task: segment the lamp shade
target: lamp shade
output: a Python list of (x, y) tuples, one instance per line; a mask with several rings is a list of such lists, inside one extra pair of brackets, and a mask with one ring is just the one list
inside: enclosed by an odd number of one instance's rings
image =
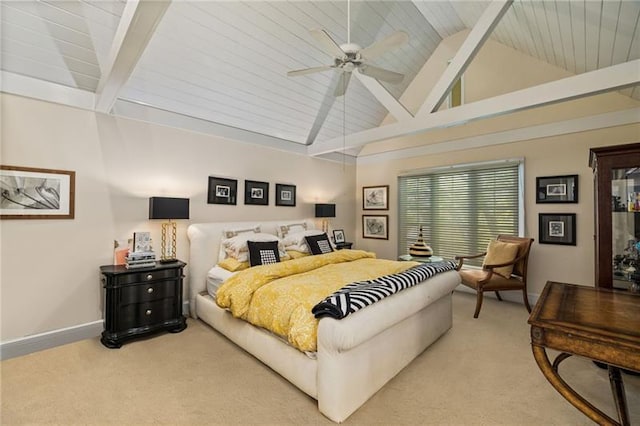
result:
[(185, 198), (152, 197), (149, 197), (149, 219), (189, 219), (189, 199)]
[(315, 217), (318, 218), (331, 217), (335, 217), (335, 204), (315, 204)]

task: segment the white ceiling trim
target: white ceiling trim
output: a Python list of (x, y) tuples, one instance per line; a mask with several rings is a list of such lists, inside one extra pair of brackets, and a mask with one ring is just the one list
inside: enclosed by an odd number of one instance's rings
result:
[(41, 100), (89, 110), (93, 110), (95, 103), (95, 95), (91, 92), (71, 87), (5, 71), (0, 71), (0, 90), (3, 92)]
[(423, 117), (437, 110), (444, 101), (455, 83), (460, 77), (475, 57), (477, 53), (484, 44), (513, 2), (513, 0), (495, 0), (491, 2), (469, 34), (448, 66), (437, 82), (416, 114), (417, 117)]
[(386, 88), (375, 79), (362, 74), (358, 68), (353, 72), (360, 81), (374, 96), (396, 119), (398, 121), (409, 120), (414, 116), (396, 99), (388, 92)]
[(418, 117), (399, 123), (392, 124), (317, 143), (309, 147), (309, 155), (317, 155), (352, 147), (361, 146), (372, 142), (426, 132), (431, 130), (459, 125), (470, 121), (488, 118), (551, 104), (629, 87), (640, 82), (640, 75), (637, 71), (640, 67), (640, 60), (632, 61), (589, 72), (471, 103), (454, 108), (436, 112), (423, 117)]
[(538, 125), (466, 138), (454, 139), (433, 144), (362, 156), (358, 157), (357, 164), (370, 164), (395, 160), (462, 150), (524, 141), (607, 128), (625, 125), (636, 124), (640, 122), (640, 107), (624, 110), (547, 124)]
[[(259, 145), (283, 151), (291, 152), (303, 155), (307, 155), (307, 147), (301, 144), (224, 125), (201, 119), (188, 116), (129, 101), (118, 99), (114, 104), (112, 112), (114, 116), (146, 122), (204, 134), (225, 139), (230, 139), (236, 142)], [(317, 157), (327, 160), (349, 164), (355, 164), (355, 158), (347, 154), (337, 153), (326, 153), (332, 155), (323, 155)]]
[(128, 0), (126, 4), (112, 44), (108, 60), (103, 73), (97, 86), (97, 97), (95, 111), (107, 113), (112, 109), (120, 91), (131, 75), (163, 16), (170, 4), (171, 0), (144, 1), (140, 0)]

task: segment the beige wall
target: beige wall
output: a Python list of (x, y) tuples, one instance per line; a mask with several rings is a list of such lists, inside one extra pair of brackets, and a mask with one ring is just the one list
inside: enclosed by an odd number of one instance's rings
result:
[[(188, 262), (188, 242), (185, 231), (189, 223), (213, 221), (251, 221), (308, 218), (314, 215), (313, 204), (317, 202), (336, 202), (338, 216), (330, 222), (334, 228), (343, 228), (349, 237), (355, 233), (355, 167), (243, 143), (233, 143), (209, 136), (110, 116), (10, 95), (1, 95), (2, 117), (1, 163), (7, 165), (70, 170), (76, 171), (76, 211), (74, 220), (13, 220), (0, 222), (1, 248), (1, 341), (92, 322), (102, 318), (102, 307), (99, 266), (112, 263), (112, 245), (115, 238), (129, 238), (134, 231), (150, 231), (159, 251), (160, 221), (148, 221), (148, 197), (153, 196), (190, 197), (190, 221), (178, 221), (178, 257)], [(208, 175), (238, 178), (240, 191), (245, 178), (270, 182), (270, 206), (244, 206), (242, 193), (236, 206), (209, 205), (206, 201)], [(297, 185), (297, 204), (295, 208), (274, 206), (275, 183), (289, 183)]]
[[(359, 162), (357, 170), (357, 206), (359, 213), (356, 245), (360, 248), (375, 251), (379, 257), (394, 258), (398, 256), (397, 238), (397, 176), (403, 172), (441, 166), (514, 158), (523, 158), (525, 162), (525, 234), (536, 239), (530, 258), (529, 294), (538, 295), (548, 279), (594, 286), (594, 216), (592, 172), (588, 164), (590, 147), (640, 142), (640, 124), (591, 131), (452, 152), (419, 156), (405, 159), (371, 162)], [(414, 136), (372, 144), (364, 148), (361, 155), (381, 153), (394, 149), (428, 145), (432, 143), (526, 126), (614, 111), (639, 106), (636, 101), (615, 92), (481, 121), (454, 128), (438, 130)], [(567, 72), (538, 61), (490, 40), (483, 48), (465, 73), (465, 102), (470, 102), (569, 76)], [(362, 239), (362, 186), (390, 185), (390, 208), (388, 212), (369, 212), (379, 214), (389, 214), (390, 240)], [(434, 76), (439, 76), (467, 33), (461, 33), (444, 40), (401, 100), (411, 111), (416, 111), (435, 82)], [(567, 246), (538, 244), (538, 213), (577, 212), (577, 247)], [(535, 180), (537, 176), (568, 175), (579, 174), (579, 204), (535, 204)]]

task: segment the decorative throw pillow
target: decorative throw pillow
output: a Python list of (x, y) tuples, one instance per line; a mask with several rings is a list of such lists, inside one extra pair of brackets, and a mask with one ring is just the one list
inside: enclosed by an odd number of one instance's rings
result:
[(277, 228), (277, 233), (280, 238), (285, 238), (288, 234), (295, 233), (307, 230), (307, 225), (304, 221), (300, 223), (295, 223), (279, 225)]
[(250, 266), (248, 261), (244, 262), (238, 261), (236, 258), (228, 257), (218, 262), (218, 266), (226, 270), (231, 272), (235, 272), (249, 268)]
[(324, 233), (320, 230), (305, 230), (289, 234), (283, 238), (282, 242), (286, 250), (292, 250), (301, 252), (306, 253), (310, 253), (305, 237), (310, 236), (317, 235), (321, 235)]
[[(501, 264), (512, 261), (517, 257), (519, 246), (518, 244), (502, 242), (497, 240), (493, 240), (489, 242), (487, 249), (487, 254), (484, 259), (483, 265)], [(502, 267), (493, 269), (493, 272), (506, 278), (510, 278), (514, 264)]]
[[(265, 233), (244, 233), (224, 240), (220, 243), (224, 248), (226, 252), (226, 256), (235, 258), (241, 261), (248, 261), (248, 246), (247, 244), (248, 240), (257, 241), (279, 241), (278, 237), (274, 235)], [(283, 254), (284, 252), (284, 247), (281, 247)]]
[(271, 264), (280, 262), (280, 259), (277, 241), (271, 241), (267, 242), (261, 241), (247, 241), (249, 252), (249, 261), (251, 266)]
[(308, 236), (304, 237), (311, 252), (313, 255), (329, 253), (333, 251), (333, 249), (326, 233), (320, 235)]

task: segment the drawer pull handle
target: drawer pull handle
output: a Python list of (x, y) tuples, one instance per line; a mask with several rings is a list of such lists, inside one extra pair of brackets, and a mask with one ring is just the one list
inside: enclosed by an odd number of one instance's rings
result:
[(153, 279), (153, 275), (152, 274), (148, 274), (146, 277), (147, 280), (149, 280)]
[(147, 293), (153, 293), (154, 291), (153, 287), (149, 287), (147, 290)]
[(146, 310), (145, 314), (148, 316), (149, 315), (151, 315), (152, 311), (153, 310), (150, 309)]

